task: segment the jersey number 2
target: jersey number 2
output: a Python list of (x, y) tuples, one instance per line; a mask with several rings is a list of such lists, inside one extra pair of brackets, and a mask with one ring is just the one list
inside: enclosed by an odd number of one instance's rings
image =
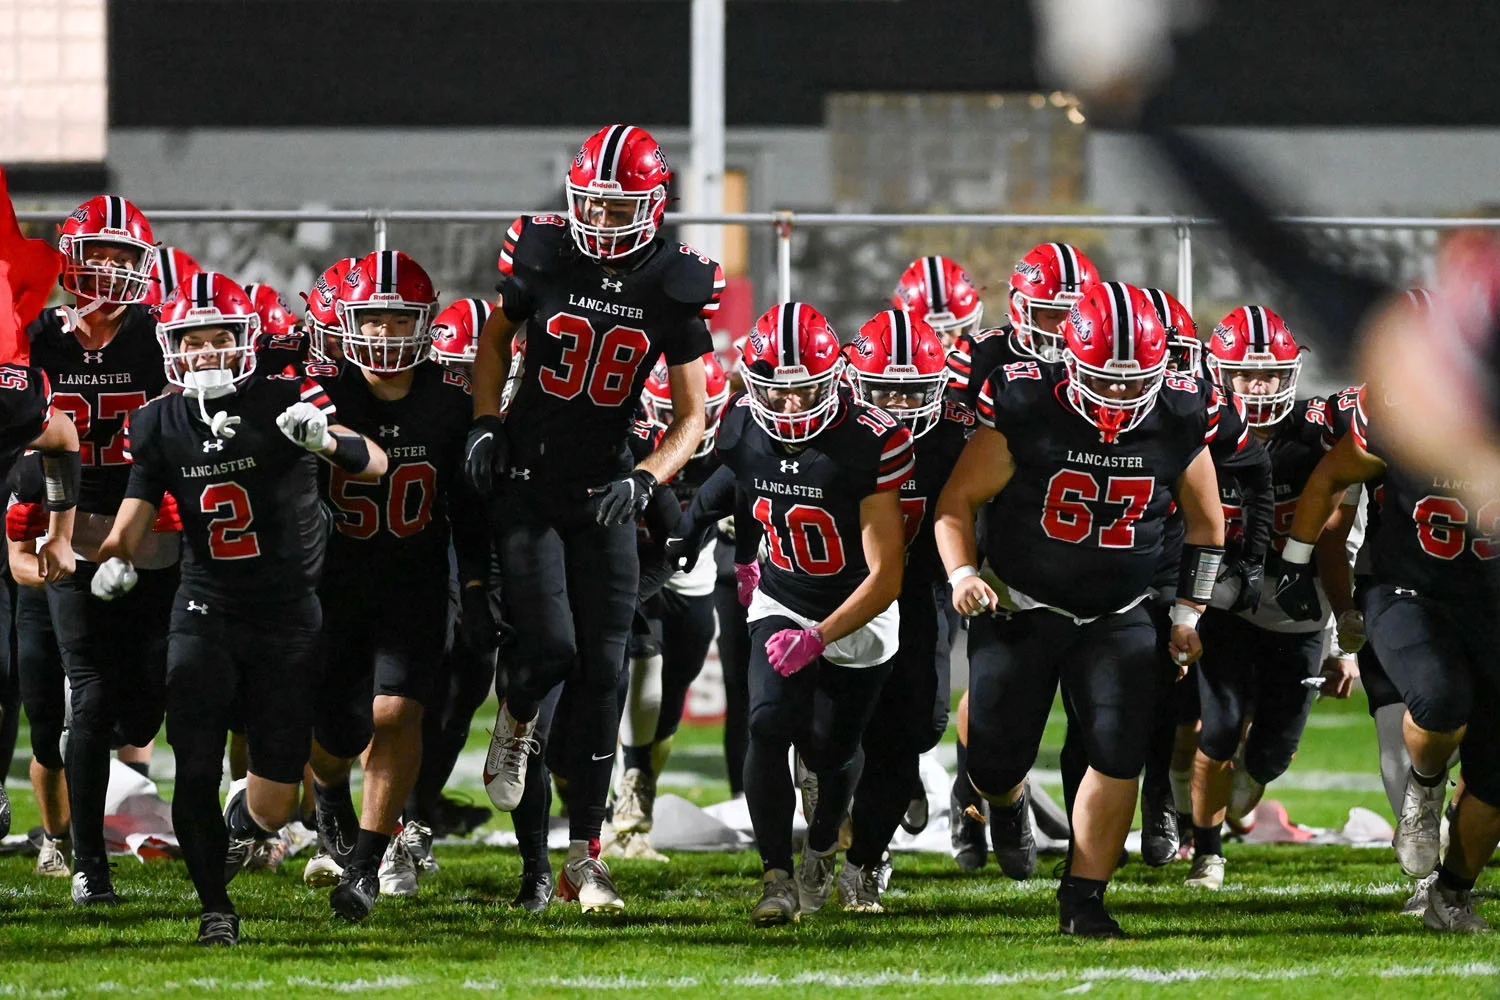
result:
[(630, 397), (637, 370), (649, 349), (649, 341), (644, 331), (626, 326), (613, 326), (601, 336), (597, 336), (594, 327), (585, 317), (559, 312), (548, 321), (546, 332), (562, 344), (562, 352), (555, 364), (541, 366), (539, 373), (540, 386), (546, 393), (566, 399), (573, 399), (586, 389), (589, 397), (595, 404), (605, 407), (619, 406)]
[(253, 517), (248, 492), (239, 484), (232, 481), (207, 485), (200, 495), (200, 511), (204, 514), (215, 515), (209, 525), (209, 548), (212, 558), (220, 560), (236, 560), (256, 557), (261, 555), (255, 531), (249, 530)]

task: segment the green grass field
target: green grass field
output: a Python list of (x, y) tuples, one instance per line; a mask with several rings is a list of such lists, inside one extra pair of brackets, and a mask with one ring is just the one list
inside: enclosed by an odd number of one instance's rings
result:
[[(1010, 883), (992, 865), (978, 876), (963, 875), (946, 857), (900, 855), (885, 915), (853, 915), (830, 909), (788, 929), (754, 930), (746, 919), (759, 867), (754, 854), (676, 854), (668, 865), (623, 861), (612, 865), (630, 908), (624, 919), (595, 920), (561, 903), (540, 917), (508, 911), (520, 865), (512, 852), (475, 846), (440, 847), (441, 872), (424, 881), (417, 900), (382, 900), (368, 923), (353, 928), (332, 917), (322, 893), (301, 886), (301, 857), (277, 874), (248, 873), (233, 884), (247, 939), (237, 951), (204, 952), (194, 945), (196, 904), (181, 865), (120, 861), (115, 881), (129, 902), (113, 910), (81, 912), (70, 906), (66, 881), (35, 879), (29, 858), (0, 857), (0, 996), (51, 997), (141, 995), (384, 996), (578, 995), (694, 997), (740, 995), (973, 995), (976, 989), (1003, 987), (1008, 997), (1078, 994), (1119, 997), (1235, 996), (1500, 997), (1500, 945), (1495, 937), (1442, 937), (1395, 913), (1408, 890), (1388, 850), (1332, 848), (1230, 846), (1226, 890), (1208, 897), (1181, 888), (1185, 864), (1154, 871), (1132, 861), (1109, 891), (1112, 909), (1134, 938), (1115, 942), (1079, 942), (1058, 937), (1049, 859), (1030, 883)], [(1271, 789), (1305, 825), (1339, 826), (1353, 804), (1388, 811), (1374, 775), (1373, 733), (1361, 702), (1320, 703), (1287, 782), (1303, 789)], [(723, 764), (711, 751), (718, 731), (705, 727), (684, 730), (672, 791), (704, 804), (724, 797)], [(35, 809), (18, 770), (10, 782), (19, 831), (35, 823)], [(1041, 766), (1054, 767), (1062, 729), (1051, 726)], [(482, 749), (489, 709), (478, 717), (470, 749)], [(1313, 790), (1327, 778), (1361, 790)], [(1500, 905), (1487, 898), (1481, 908), (1500, 921)], [(460, 775), (481, 799), (475, 775)], [(1494, 889), (1494, 868), (1480, 886)]]

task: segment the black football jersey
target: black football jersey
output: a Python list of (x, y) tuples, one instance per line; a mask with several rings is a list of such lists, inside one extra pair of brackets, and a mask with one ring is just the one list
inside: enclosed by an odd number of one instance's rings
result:
[[(1288, 415), (1273, 426), (1263, 444), (1271, 458), (1275, 508), (1271, 544), (1273, 551), (1280, 552), (1289, 534), (1297, 503), (1312, 471), (1325, 453), (1325, 435), (1328, 430), (1328, 400), (1321, 398), (1297, 400)], [(1234, 480), (1220, 479), (1220, 489), (1226, 523), (1226, 543), (1238, 543), (1243, 533), (1242, 501)]]
[(752, 419), (748, 397), (741, 393), (729, 401), (721, 417), (715, 453), (732, 470), (764, 532), (761, 587), (768, 596), (802, 616), (819, 621), (834, 611), (868, 575), (862, 544), (861, 502), (876, 491), (899, 489), (911, 474), (916, 460), (910, 432), (886, 412), (856, 399), (847, 386), (840, 386), (840, 409), (808, 444), (794, 450), (769, 437)]
[(915, 459), (913, 473), (901, 486), (900, 493), (907, 548), (907, 557), (903, 588), (928, 586), (947, 577), (937, 550), (934, 531), (934, 516), (938, 498), (970, 434), (978, 423), (974, 411), (959, 403), (945, 400), (942, 417), (933, 428), (914, 441)]
[(15, 465), (30, 445), (45, 429), (50, 419), (52, 400), (52, 393), (47, 375), (41, 369), (14, 365), (0, 365), (0, 480), (8, 479)]
[(659, 238), (632, 256), (629, 270), (611, 270), (576, 249), (565, 218), (557, 215), (519, 218), (507, 234), (499, 265), (502, 277), (497, 286), (508, 319), (527, 322), (526, 364), (506, 417), (511, 468), (530, 471), (529, 483), (556, 483), (570, 493), (617, 478), (631, 467), (626, 440), (645, 379), (659, 357), (672, 366), (686, 363), (713, 349), (705, 320), (716, 310), (724, 284), (722, 268), (693, 249)]
[(1038, 360), (1019, 346), (1012, 327), (1008, 325), (960, 335), (949, 352), (947, 361), (948, 369), (947, 397), (971, 409), (976, 407), (979, 393), (987, 378), (997, 369), (1007, 364), (1034, 362)]
[(1004, 434), (1015, 466), (1010, 481), (981, 512), (985, 556), (1001, 579), (1034, 600), (1081, 617), (1096, 617), (1118, 610), (1142, 596), (1152, 584), (1161, 558), (1164, 528), (1173, 506), (1172, 488), (1197, 455), (1217, 434), (1198, 379), (1170, 372), (1151, 411), (1140, 425), (1126, 432), (1113, 444), (1102, 443), (1099, 430), (1068, 404), (1063, 369), (1033, 362), (1030, 368), (1017, 364), (993, 373), (980, 391), (978, 421)]
[(86, 351), (67, 325), (62, 308), (47, 309), (27, 330), (31, 343), (31, 364), (46, 372), (53, 388), (53, 404), (70, 416), (79, 432), (81, 472), (79, 511), (113, 515), (118, 509), (131, 475), (124, 428), (127, 415), (160, 394), (168, 385), (154, 317), (144, 306), (127, 306), (116, 334), (100, 351)]
[(327, 557), (326, 577), (344, 587), (430, 590), (441, 587), (449, 572), (448, 550), (455, 499), (467, 526), (475, 521), (461, 483), (465, 440), (473, 413), (468, 377), (430, 361), (416, 367), (410, 389), (401, 400), (381, 400), (374, 396), (363, 373), (355, 366), (308, 365), (305, 370), (320, 379), (338, 413), (340, 423), (378, 443), (388, 456), (388, 469), (378, 482), (360, 482), (329, 463), (319, 462), (320, 487), (335, 520)]
[(257, 370), (264, 375), (283, 373), (288, 366), (296, 366), (309, 361), (307, 334), (300, 328), (292, 332), (279, 334), (263, 333), (257, 337), (253, 346), (256, 359)]
[(126, 496), (160, 506), (165, 492), (174, 496), (182, 524), (185, 549), (181, 572), (182, 587), (189, 594), (241, 604), (293, 602), (305, 599), (317, 586), (326, 546), (330, 519), (320, 500), (316, 457), (287, 438), (276, 425), (276, 418), (295, 402), (310, 401), (336, 422), (337, 412), (321, 384), (303, 372), (290, 372), (266, 376), (254, 375), (233, 394), (206, 401), (210, 412), (224, 411), (241, 418), (231, 439), (216, 438), (201, 419), (198, 401), (176, 393), (161, 395), (131, 415), (126, 430), (130, 475)]
[[(1413, 591), (1425, 598), (1482, 608), (1490, 614), (1500, 596), (1495, 579), (1494, 560), (1500, 557), (1500, 499), (1491, 500), (1476, 511), (1462, 494), (1480, 493), (1500, 498), (1497, 484), (1483, 484), (1409, 472), (1393, 464), (1380, 439), (1380, 423), (1370, 421), (1362, 395), (1354, 412), (1351, 431), (1364, 449), (1388, 462), (1379, 491), (1380, 526), (1372, 537), (1374, 578), (1377, 582)], [(1387, 410), (1380, 415), (1389, 419), (1393, 411)]]

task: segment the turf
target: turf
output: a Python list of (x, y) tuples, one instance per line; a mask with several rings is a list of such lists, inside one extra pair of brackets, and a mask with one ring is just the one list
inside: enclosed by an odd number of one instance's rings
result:
[[(1124, 942), (1083, 942), (1058, 937), (1052, 878), (1011, 884), (992, 865), (979, 875), (962, 875), (945, 856), (899, 856), (885, 916), (845, 914), (831, 908), (787, 929), (754, 930), (746, 919), (759, 868), (753, 854), (676, 854), (669, 865), (618, 861), (613, 867), (631, 908), (623, 919), (588, 919), (564, 904), (536, 917), (507, 910), (520, 867), (512, 852), (475, 846), (440, 847), (441, 872), (425, 880), (417, 900), (383, 899), (367, 924), (351, 928), (330, 915), (324, 895), (301, 886), (299, 858), (279, 874), (246, 873), (231, 886), (245, 922), (246, 943), (236, 951), (204, 952), (192, 944), (196, 908), (181, 865), (120, 861), (116, 881), (129, 902), (106, 912), (79, 912), (69, 904), (67, 882), (35, 879), (28, 858), (0, 857), (0, 997), (241, 994), (292, 997), (353, 993), (427, 998), (486, 995), (728, 996), (733, 995), (972, 995), (976, 989), (1003, 988), (1009, 997), (1077, 993), (1114, 997), (1263, 996), (1500, 997), (1500, 948), (1493, 937), (1436, 936), (1396, 912), (1408, 889), (1387, 850), (1230, 845), (1226, 891), (1208, 898), (1181, 888), (1184, 864), (1153, 871), (1133, 861), (1109, 890), (1112, 910), (1134, 937)], [(1374, 771), (1373, 737), (1359, 701), (1321, 705), (1291, 773)], [(707, 726), (685, 730), (671, 768), (687, 777), (674, 791), (702, 802), (724, 795), (723, 763), (709, 752), (719, 733)], [(1387, 810), (1379, 791), (1277, 791), (1294, 818), (1313, 825), (1339, 825), (1352, 804)], [(36, 821), (31, 797), (12, 779), (18, 829)], [(1062, 733), (1050, 727), (1047, 752), (1054, 755)], [(1500, 920), (1500, 905), (1484, 900), (1490, 920)]]

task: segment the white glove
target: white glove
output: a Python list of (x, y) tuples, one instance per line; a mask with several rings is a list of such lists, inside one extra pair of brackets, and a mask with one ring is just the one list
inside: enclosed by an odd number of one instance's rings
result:
[(311, 452), (325, 453), (333, 450), (334, 442), (328, 430), (327, 415), (312, 403), (300, 401), (288, 407), (277, 419), (276, 423), (284, 435), (294, 443)]
[(234, 428), (242, 419), (238, 416), (230, 416), (225, 410), (214, 413), (210, 421), (210, 430), (214, 436), (226, 440), (232, 438), (236, 432)]
[(94, 575), (91, 584), (91, 591), (96, 598), (108, 601), (128, 593), (137, 583), (137, 574), (131, 563), (118, 557), (112, 557), (100, 564)]

